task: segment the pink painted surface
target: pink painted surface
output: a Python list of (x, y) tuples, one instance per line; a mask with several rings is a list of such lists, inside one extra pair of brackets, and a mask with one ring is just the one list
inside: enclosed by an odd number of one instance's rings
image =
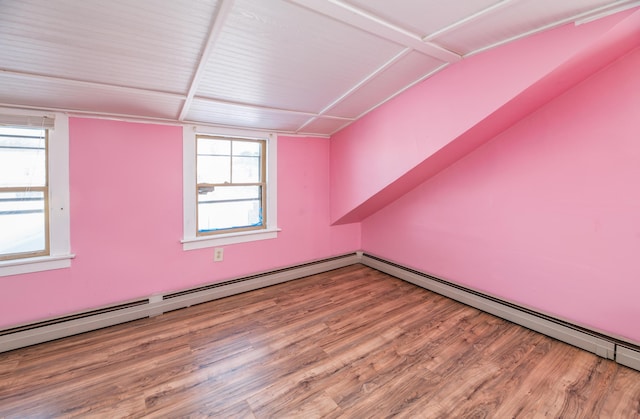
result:
[(373, 213), (488, 140), (539, 106), (638, 45), (639, 11), (630, 11), (578, 27), (569, 25), (497, 48), (464, 60), (448, 68), (384, 105), (335, 135), (331, 145), (331, 215), (333, 223), (356, 222)]
[(80, 311), (173, 290), (178, 290), (355, 251), (360, 248), (360, 224), (329, 227), (329, 142), (325, 139), (279, 137), (278, 145), (278, 219), (282, 231), (277, 239), (225, 246), (224, 262), (213, 263), (213, 249), (183, 251), (180, 241), (182, 237), (182, 127), (70, 118), (70, 135), (71, 246), (76, 256), (69, 269), (13, 276), (0, 278), (0, 328)]
[(637, 186), (640, 182), (640, 48), (637, 48), (608, 67), (549, 103), (364, 221), (362, 225), (362, 244), (365, 251), (438, 276), (489, 294), (640, 344), (640, 303), (640, 215), (640, 196)]

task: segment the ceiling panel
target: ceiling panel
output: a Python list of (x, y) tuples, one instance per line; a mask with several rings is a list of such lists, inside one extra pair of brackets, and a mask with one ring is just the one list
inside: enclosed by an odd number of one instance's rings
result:
[(379, 104), (409, 85), (442, 67), (444, 63), (433, 58), (417, 52), (413, 52), (406, 55), (345, 99), (328, 110), (325, 114), (336, 116), (355, 118)]
[(404, 49), (399, 45), (289, 3), (278, 0), (263, 1), (237, 0), (224, 24), (197, 91), (197, 95), (207, 97), (270, 107), (311, 112), (318, 112)]
[(68, 82), (56, 80), (26, 78), (22, 76), (0, 73), (0, 103), (7, 105), (16, 105), (66, 110), (77, 110), (87, 113), (117, 115), (130, 115), (175, 120), (184, 100), (179, 96), (155, 94), (129, 89), (84, 85), (80, 86)]
[(3, 68), (27, 73), (44, 74), (65, 78), (184, 93), (188, 86), (216, 9), (216, 1), (202, 1), (194, 2), (186, 0), (165, 1), (161, 0), (111, 1), (85, 0), (57, 0), (53, 1), (21, 0), (22, 1), (2, 1), (0, 17), (0, 46)]
[(347, 0), (347, 2), (383, 18), (388, 21), (423, 37), (442, 29), (484, 9), (500, 2), (500, 0), (450, 0), (446, 1), (438, 0)]
[(466, 54), (501, 42), (509, 39), (583, 13), (589, 10), (613, 3), (611, 0), (520, 0), (510, 2), (505, 6), (474, 20), (473, 24), (463, 25), (434, 39), (438, 44), (462, 54)]
[(195, 98), (189, 112), (185, 120), (189, 122), (215, 124), (248, 128), (258, 128), (268, 130), (276, 130), (294, 132), (307, 121), (311, 116), (297, 113), (280, 112), (252, 107), (225, 103)]

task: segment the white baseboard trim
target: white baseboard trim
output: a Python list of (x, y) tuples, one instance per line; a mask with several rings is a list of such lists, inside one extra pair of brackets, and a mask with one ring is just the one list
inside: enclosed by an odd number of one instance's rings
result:
[(140, 300), (132, 306), (105, 308), (84, 314), (80, 313), (66, 317), (0, 331), (0, 353), (15, 349), (66, 337), (138, 319), (155, 316), (166, 312), (249, 291), (359, 263), (360, 257), (358, 253), (353, 253), (307, 263), (277, 270), (260, 273), (219, 283), (215, 283), (191, 290), (186, 290), (165, 295), (154, 295), (145, 300)]
[(446, 281), (387, 260), (366, 253), (361, 256), (361, 263), (365, 265), (439, 294), (520, 325), (593, 353), (601, 357), (615, 361), (621, 364), (640, 371), (640, 350), (628, 347), (618, 339), (587, 330), (581, 327), (570, 324), (507, 302), (502, 301), (456, 285)]

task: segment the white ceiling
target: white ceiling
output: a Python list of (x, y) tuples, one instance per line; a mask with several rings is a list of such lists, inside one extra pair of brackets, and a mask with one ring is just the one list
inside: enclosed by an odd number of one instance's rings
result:
[(582, 0), (147, 0), (0, 0), (0, 105), (69, 111), (75, 113), (209, 124), (321, 135), (334, 133), (407, 88), (467, 56), (546, 29), (640, 5), (640, 1)]

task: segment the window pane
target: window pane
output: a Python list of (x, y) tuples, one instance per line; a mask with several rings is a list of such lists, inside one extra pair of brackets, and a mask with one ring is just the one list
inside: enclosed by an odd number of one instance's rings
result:
[(44, 130), (0, 128), (0, 187), (31, 186), (46, 186), (46, 156), (45, 147), (46, 143)]
[(0, 256), (10, 254), (28, 252), (35, 252), (44, 251), (46, 247), (45, 240), (45, 205), (44, 192), (38, 191), (32, 192), (0, 192), (0, 238)]
[(260, 156), (261, 148), (261, 143), (253, 141), (234, 141), (233, 146), (233, 156)]
[(261, 198), (261, 186), (221, 186), (213, 188), (199, 188), (198, 199), (198, 231), (203, 232), (224, 229), (262, 225)]
[(231, 140), (217, 139), (205, 138), (199, 137), (197, 140), (197, 149), (198, 155), (231, 155)]
[(218, 184), (231, 182), (231, 161), (229, 156), (197, 156), (197, 183), (214, 183)]
[(261, 160), (260, 157), (233, 157), (233, 170), (232, 179), (233, 183), (257, 183), (261, 181), (260, 176), (261, 178), (260, 164)]
[(197, 183), (231, 183), (231, 140), (203, 138), (197, 138)]

